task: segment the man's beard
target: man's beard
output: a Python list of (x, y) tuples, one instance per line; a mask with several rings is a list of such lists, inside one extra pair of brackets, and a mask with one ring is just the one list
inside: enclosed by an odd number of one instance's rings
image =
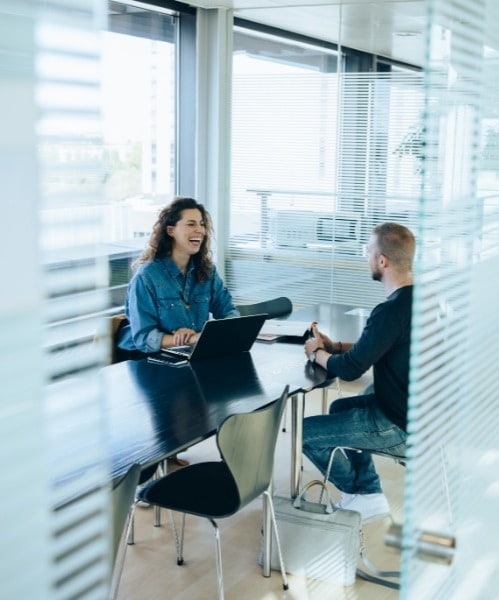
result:
[(377, 270), (373, 270), (371, 274), (372, 278), (372, 280), (381, 282), (382, 280), (382, 274), (380, 270), (379, 269)]

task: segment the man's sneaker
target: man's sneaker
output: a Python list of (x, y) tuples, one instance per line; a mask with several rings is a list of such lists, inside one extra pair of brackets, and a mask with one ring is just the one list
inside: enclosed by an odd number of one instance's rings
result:
[(356, 494), (352, 494), (344, 492), (341, 492), (341, 496), (340, 500), (337, 505), (340, 508), (346, 508), (347, 504), (351, 502), (356, 496)]
[(364, 523), (376, 520), (390, 515), (390, 510), (388, 502), (385, 495), (382, 493), (366, 494), (357, 494), (355, 495), (342, 493), (342, 496), (339, 504), (340, 508), (356, 511), (360, 513), (362, 522)]

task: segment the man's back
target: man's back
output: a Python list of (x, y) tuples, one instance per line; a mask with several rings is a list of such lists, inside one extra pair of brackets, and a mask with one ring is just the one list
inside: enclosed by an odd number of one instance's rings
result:
[(379, 320), (379, 335), (382, 339), (378, 340), (379, 347), (390, 345), (386, 352), (373, 365), (375, 394), (377, 403), (386, 416), (399, 427), (406, 431), (409, 370), (412, 303), (413, 286), (406, 286), (395, 290), (383, 304), (379, 305), (381, 314)]

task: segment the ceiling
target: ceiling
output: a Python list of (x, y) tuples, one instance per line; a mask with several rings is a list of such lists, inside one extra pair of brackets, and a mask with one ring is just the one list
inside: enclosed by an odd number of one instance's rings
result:
[(372, 2), (364, 0), (197, 0), (188, 3), (201, 8), (218, 8), (225, 7), (234, 9), (234, 16), (288, 30), (393, 59), (402, 62), (420, 66), (423, 64), (424, 50), (424, 38), (427, 3), (423, 0), (376, 0)]

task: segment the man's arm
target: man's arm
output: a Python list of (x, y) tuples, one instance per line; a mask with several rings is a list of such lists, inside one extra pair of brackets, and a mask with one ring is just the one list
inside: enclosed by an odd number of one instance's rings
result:
[(398, 334), (398, 328), (394, 326), (393, 321), (396, 317), (385, 302), (379, 305), (373, 310), (359, 339), (355, 344), (347, 343), (333, 342), (330, 348), (326, 347), (319, 332), (304, 345), (308, 357), (316, 348), (315, 357), (315, 362), (327, 370), (329, 375), (336, 376), (347, 381), (351, 381), (358, 378), (364, 373), (388, 351), (394, 343), (394, 339)]
[(305, 352), (310, 360), (313, 358), (316, 363), (326, 369), (327, 367), (327, 362), (330, 356), (344, 353), (351, 349), (355, 344), (351, 342), (332, 341), (329, 337), (318, 330), (316, 324), (312, 328), (313, 337), (308, 339), (305, 344)]

